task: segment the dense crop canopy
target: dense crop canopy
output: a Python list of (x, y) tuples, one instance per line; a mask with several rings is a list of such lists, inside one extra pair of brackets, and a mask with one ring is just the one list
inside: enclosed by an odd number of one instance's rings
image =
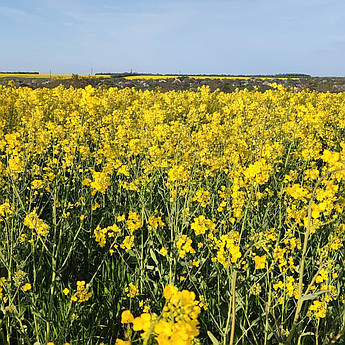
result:
[(66, 89), (62, 86), (52, 89), (17, 88), (12, 85), (0, 87), (0, 294), (1, 301), (0, 333), (4, 344), (62, 343), (81, 344), (128, 344), (135, 342), (190, 345), (198, 337), (203, 344), (218, 340), (225, 344), (268, 344), (326, 341), (344, 339), (344, 254), (345, 224), (344, 220), (345, 136), (345, 95), (304, 91), (300, 92), (289, 91), (279, 86), (263, 93), (245, 90), (227, 94), (201, 87), (197, 92), (159, 92), (109, 88)]

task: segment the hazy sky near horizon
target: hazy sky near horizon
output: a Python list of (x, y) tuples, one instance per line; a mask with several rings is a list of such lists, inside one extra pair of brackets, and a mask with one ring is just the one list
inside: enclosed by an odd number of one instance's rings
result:
[(253, 74), (300, 73), (323, 76), (345, 76), (345, 0), (129, 0), (125, 1), (97, 0), (0, 0), (0, 28), (1, 38), (0, 71), (38, 71), (42, 73), (71, 73), (88, 74), (92, 72), (122, 72), (126, 71), (180, 74)]

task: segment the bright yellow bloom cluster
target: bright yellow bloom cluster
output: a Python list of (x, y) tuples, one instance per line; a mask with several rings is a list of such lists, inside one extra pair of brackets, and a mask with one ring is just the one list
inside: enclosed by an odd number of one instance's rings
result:
[(226, 234), (221, 236), (219, 240), (215, 239), (215, 244), (218, 250), (217, 253), (217, 261), (223, 265), (226, 269), (232, 263), (236, 263), (238, 259), (242, 256), (239, 245), (238, 246), (239, 233), (232, 231)]
[(313, 315), (316, 319), (325, 318), (327, 309), (327, 304), (318, 300), (315, 300), (311, 306), (309, 308), (309, 312), (314, 312), (309, 314)]
[(47, 236), (49, 232), (49, 227), (43, 220), (39, 218), (36, 212), (36, 210), (34, 210), (28, 214), (25, 218), (24, 221), (24, 225), (31, 229), (36, 231), (38, 236)]
[(143, 224), (140, 216), (134, 212), (130, 211), (128, 215), (128, 218), (126, 222), (128, 229), (130, 234), (133, 234), (134, 231), (141, 228)]
[(92, 296), (92, 292), (89, 291), (89, 286), (86, 285), (85, 281), (77, 281), (77, 290), (71, 297), (71, 301), (76, 302), (80, 302), (80, 303), (88, 301), (91, 297)]
[(264, 269), (265, 267), (266, 259), (266, 255), (261, 256), (257, 256), (257, 254), (254, 258), (255, 265), (255, 269)]
[(120, 249), (121, 248), (127, 252), (133, 248), (134, 246), (134, 236), (132, 235), (128, 236), (125, 236), (124, 240), (123, 241), (120, 245)]
[(323, 267), (319, 272), (318, 276), (316, 278), (315, 282), (317, 283), (321, 283), (328, 280), (328, 274), (327, 269), (326, 271)]
[(205, 218), (204, 214), (200, 216), (194, 219), (194, 220), (192, 224), (191, 225), (191, 229), (193, 229), (194, 230), (196, 235), (205, 234), (206, 231), (208, 230), (213, 231), (211, 230), (215, 230), (216, 226), (212, 220)]
[(125, 288), (125, 292), (126, 292), (128, 297), (133, 298), (139, 295), (139, 291), (138, 286), (132, 283), (129, 283), (129, 286)]
[(1, 204), (0, 205), (0, 222), (1, 222), (9, 215), (13, 213), (13, 210), (8, 200)]
[(195, 249), (192, 246), (192, 240), (185, 235), (182, 235), (178, 240), (176, 243), (176, 247), (177, 247), (180, 258), (185, 258), (186, 253), (190, 253), (193, 254), (195, 253)]
[(129, 310), (126, 310), (122, 312), (121, 317), (121, 322), (122, 324), (133, 323), (134, 318), (132, 314)]
[[(191, 345), (194, 339), (198, 336), (199, 332), (198, 327), (199, 323), (197, 319), (201, 310), (200, 302), (196, 300), (194, 292), (185, 290), (179, 291), (174, 285), (167, 285), (163, 293), (166, 303), (160, 316), (154, 313), (144, 313), (139, 316), (134, 318), (132, 314), (129, 310), (123, 310), (121, 317), (121, 323), (126, 324), (133, 324), (133, 330), (137, 332), (142, 331), (141, 336), (144, 340), (148, 336), (153, 335), (158, 345)], [(117, 344), (124, 344), (127, 342), (121, 339), (117, 339)]]
[(161, 227), (165, 226), (165, 225), (160, 216), (150, 216), (148, 220), (149, 225), (150, 229), (158, 229), (156, 228)]
[(22, 286), (22, 290), (25, 292), (31, 290), (32, 287), (30, 283), (27, 283)]
[(5, 286), (6, 282), (6, 278), (4, 277), (0, 277), (0, 300), (6, 300), (6, 297), (4, 295), (3, 290)]
[(96, 242), (98, 242), (101, 247), (104, 247), (106, 243), (107, 235), (109, 239), (110, 238), (113, 238), (120, 233), (121, 233), (121, 229), (115, 224), (114, 224), (110, 226), (102, 229), (98, 226), (97, 227), (94, 231), (95, 238)]
[(198, 324), (199, 324), (197, 319), (201, 309), (200, 310), (199, 302), (195, 300), (195, 293), (186, 290), (180, 291), (175, 287), (169, 284), (164, 290), (163, 294), (166, 300), (166, 304), (162, 313), (162, 318), (158, 320), (154, 327), (157, 343), (161, 345), (170, 345), (174, 344), (183, 345), (187, 345), (192, 344), (193, 339), (199, 335)]
[(103, 194), (107, 191), (106, 190), (110, 185), (110, 178), (108, 174), (104, 172), (98, 172), (94, 171), (92, 172), (93, 180), (90, 184), (91, 188), (93, 189), (93, 193), (100, 192)]
[(196, 192), (194, 196), (191, 200), (192, 201), (196, 201), (200, 203), (200, 206), (204, 208), (205, 207), (210, 203), (210, 192), (202, 188)]

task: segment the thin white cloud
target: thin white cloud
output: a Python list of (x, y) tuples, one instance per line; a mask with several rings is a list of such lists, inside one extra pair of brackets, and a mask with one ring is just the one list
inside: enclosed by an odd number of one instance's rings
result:
[(4, 6), (0, 6), (0, 17), (2, 16), (7, 17), (11, 19), (17, 18), (22, 19), (27, 19), (31, 20), (37, 18), (37, 16), (31, 13), (30, 12), (15, 8)]

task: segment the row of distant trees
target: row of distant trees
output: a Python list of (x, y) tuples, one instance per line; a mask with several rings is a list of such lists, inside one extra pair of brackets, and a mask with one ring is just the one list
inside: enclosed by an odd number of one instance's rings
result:
[(282, 77), (299, 78), (309, 78), (312, 76), (307, 74), (293, 73), (288, 73), (286, 74), (277, 74), (273, 76), (278, 77)]
[(95, 73), (95, 75), (110, 75), (114, 77), (123, 77), (130, 76), (147, 75), (158, 75), (160, 74), (144, 73), (126, 72), (115, 73), (111, 72), (107, 73), (103, 72), (101, 73)]
[[(295, 73), (284, 73), (282, 74), (257, 75), (247, 75), (241, 74), (243, 75), (221, 74), (217, 74), (217, 76), (230, 77), (270, 77), (283, 78), (281, 77), (288, 78), (310, 78), (311, 76), (307, 74)], [(109, 73), (105, 73), (101, 72), (103, 73), (95, 73), (95, 75), (110, 75), (114, 77), (138, 76), (142, 75), (163, 76), (170, 75), (168, 74), (161, 74), (147, 73), (125, 72), (115, 73), (111, 72)], [(39, 74), (39, 72), (35, 71), (36, 72), (31, 72), (25, 71), (27, 72), (19, 71), (15, 72), (11, 71), (13, 72), (0, 72), (0, 74)], [(190, 76), (212, 76), (209, 74), (188, 74), (189, 77)], [(181, 75), (183, 76), (187, 76), (187, 75)]]
[[(241, 75), (221, 74), (217, 74), (217, 76), (230, 77), (265, 77), (286, 78), (310, 78), (311, 76), (307, 74), (297, 73), (282, 73), (284, 74), (256, 75)], [(114, 77), (139, 76), (142, 75), (163, 76), (170, 75), (172, 74), (163, 74), (145, 73), (127, 72), (117, 73), (107, 72), (109, 73), (105, 73), (101, 72), (103, 73), (94, 73), (97, 75), (110, 75)], [(188, 74), (188, 76), (212, 76), (209, 74)]]
[(39, 74), (39, 72), (28, 72), (19, 71), (15, 72), (0, 72), (0, 74)]

